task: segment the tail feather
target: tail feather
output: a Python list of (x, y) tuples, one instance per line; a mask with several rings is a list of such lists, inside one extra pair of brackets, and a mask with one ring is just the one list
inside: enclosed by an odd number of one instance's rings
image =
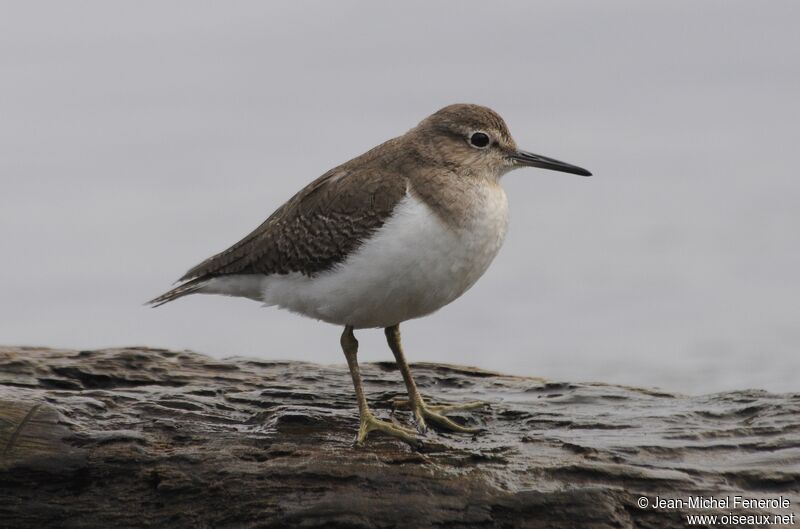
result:
[(155, 308), (164, 304), (175, 300), (184, 296), (198, 292), (205, 286), (209, 279), (205, 278), (197, 278), (182, 284), (159, 296), (145, 303)]

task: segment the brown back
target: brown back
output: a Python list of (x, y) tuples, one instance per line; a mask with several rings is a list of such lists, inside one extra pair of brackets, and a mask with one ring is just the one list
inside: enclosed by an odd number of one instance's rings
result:
[(204, 261), (187, 272), (180, 280), (186, 280), (232, 274), (283, 274), (297, 272), (310, 276), (329, 269), (341, 262), (377, 229), (381, 227), (406, 192), (407, 180), (397, 166), (394, 144), (402, 140), (398, 138), (389, 141), (346, 163), (329, 171), (308, 185), (277, 210), (263, 223), (243, 239), (224, 251)]

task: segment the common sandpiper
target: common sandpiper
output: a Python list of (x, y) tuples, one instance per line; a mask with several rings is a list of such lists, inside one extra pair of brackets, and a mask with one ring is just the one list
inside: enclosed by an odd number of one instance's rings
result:
[(441, 407), (428, 404), (417, 389), (401, 346), (400, 323), (433, 313), (461, 296), (482, 276), (499, 251), (508, 229), (508, 202), (500, 178), (515, 168), (534, 167), (587, 176), (592, 174), (583, 168), (518, 149), (503, 119), (491, 109), (473, 104), (456, 104), (445, 107), (420, 122), (416, 127), (323, 174), (292, 197), (251, 233), (231, 247), (193, 267), (180, 280), (182, 284), (149, 302), (155, 307), (190, 294), (214, 294), (245, 297), (345, 328), (340, 341), (353, 380), (361, 422), (356, 441), (361, 445), (371, 431), (377, 430), (415, 445), (420, 441), (415, 430), (377, 418), (368, 407), (359, 372), (355, 329), (383, 328), (405, 383), (418, 431), (425, 431), (427, 423), (456, 432), (475, 432), (445, 416), (447, 411), (475, 408), (480, 402)]

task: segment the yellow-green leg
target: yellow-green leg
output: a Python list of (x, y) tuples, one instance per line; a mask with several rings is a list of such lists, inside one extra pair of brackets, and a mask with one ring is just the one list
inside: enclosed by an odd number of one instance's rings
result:
[(341, 345), (345, 355), (352, 378), (358, 404), (360, 421), (360, 427), (356, 440), (356, 444), (362, 444), (370, 432), (376, 430), (400, 439), (412, 445), (420, 444), (412, 430), (397, 426), (389, 422), (378, 419), (369, 409), (364, 393), (357, 360), (358, 342), (354, 335), (352, 326), (346, 326), (341, 338)]
[(410, 369), (405, 359), (401, 344), (399, 325), (394, 325), (385, 329), (388, 344), (394, 355), (405, 383), (409, 397), (408, 405), (413, 411), (419, 431), (424, 431), (427, 427), (427, 422), (455, 432), (474, 433), (481, 429), (469, 428), (459, 425), (442, 414), (446, 412), (472, 409), (483, 407), (484, 403), (477, 401), (456, 405), (427, 405), (418, 390), (411, 374)]

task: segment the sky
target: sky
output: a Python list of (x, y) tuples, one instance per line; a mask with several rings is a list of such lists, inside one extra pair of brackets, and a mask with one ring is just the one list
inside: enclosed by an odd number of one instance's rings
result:
[[(457, 101), (487, 105), (502, 114), (521, 148), (589, 168), (593, 178), (530, 169), (503, 177), (511, 208), (510, 230), (503, 249), (484, 277), (462, 298), (433, 315), (401, 326), (408, 359), (473, 365), (497, 371), (573, 381), (603, 381), (696, 394), (750, 388), (781, 392), (800, 390), (800, 186), (796, 155), (800, 128), (799, 3), (790, 1), (759, 3), (739, 1), (548, 2), (127, 2), (6, 2), (0, 10), (0, 344), (82, 348), (141, 345), (193, 350), (219, 357), (238, 356), (340, 363), (339, 328), (242, 299), (195, 295), (154, 310), (143, 306), (192, 266), (240, 239), (300, 188), (323, 172), (410, 128), (435, 110)], [(379, 330), (360, 331), (361, 362), (392, 359)]]

